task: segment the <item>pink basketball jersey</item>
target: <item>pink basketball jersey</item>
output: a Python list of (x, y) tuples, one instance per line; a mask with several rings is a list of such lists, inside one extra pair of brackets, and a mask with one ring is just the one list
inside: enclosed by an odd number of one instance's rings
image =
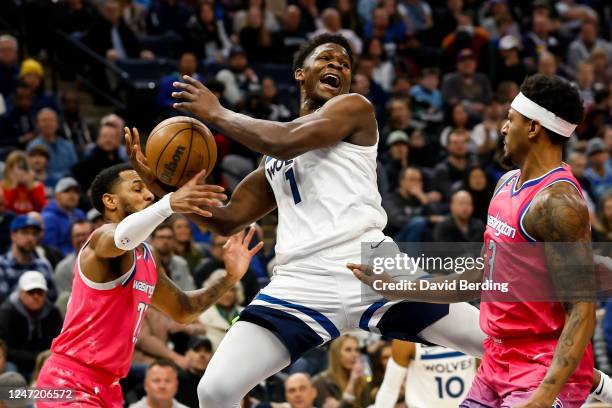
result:
[(496, 190), (489, 206), (484, 242), (487, 253), (484, 280), (498, 284), (507, 283), (508, 293), (502, 293), (498, 291), (483, 291), (481, 299), (480, 324), (483, 331), (490, 336), (501, 339), (533, 336), (545, 338), (557, 338), (563, 328), (565, 321), (565, 311), (561, 303), (555, 301), (555, 291), (551, 274), (547, 266), (543, 243), (537, 241), (524, 229), (523, 219), (533, 200), (538, 193), (555, 183), (566, 182), (576, 187), (582, 196), (581, 189), (567, 164), (562, 165), (535, 179), (524, 182), (521, 188), (516, 188), (521, 172), (516, 170), (501, 187)]
[(125, 377), (129, 371), (136, 341), (157, 282), (157, 273), (151, 250), (146, 243), (134, 250), (134, 264), (129, 271), (113, 281), (104, 283), (96, 283), (91, 281), (82, 273), (80, 265), (80, 252), (75, 265), (72, 290), (62, 331), (53, 341), (51, 349), (53, 353), (72, 358), (92, 368), (98, 369), (120, 378)]

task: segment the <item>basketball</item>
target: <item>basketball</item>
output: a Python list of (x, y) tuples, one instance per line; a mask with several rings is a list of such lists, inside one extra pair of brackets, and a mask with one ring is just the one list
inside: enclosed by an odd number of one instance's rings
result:
[(153, 129), (146, 143), (145, 155), (152, 171), (161, 182), (169, 186), (180, 187), (203, 169), (207, 170), (207, 176), (211, 172), (215, 164), (217, 156), (217, 147), (213, 136), (209, 129), (201, 122), (190, 117), (179, 116), (164, 120)]

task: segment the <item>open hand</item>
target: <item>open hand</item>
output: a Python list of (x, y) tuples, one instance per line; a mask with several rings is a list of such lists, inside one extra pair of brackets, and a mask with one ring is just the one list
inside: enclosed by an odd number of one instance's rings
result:
[(126, 126), (124, 129), (124, 137), (126, 150), (130, 164), (146, 184), (149, 186), (156, 181), (156, 177), (149, 167), (147, 160), (141, 149), (140, 142), (140, 136), (137, 128), (134, 127), (132, 131)]
[(202, 170), (170, 196), (170, 205), (173, 211), (179, 213), (192, 213), (200, 215), (204, 217), (212, 217), (212, 212), (203, 209), (203, 207), (219, 207), (223, 205), (222, 201), (227, 199), (226, 195), (222, 194), (224, 190), (222, 186), (204, 184), (206, 174), (206, 170)]
[(253, 256), (259, 252), (263, 246), (263, 242), (261, 241), (251, 249), (248, 248), (256, 231), (255, 228), (250, 228), (246, 236), (244, 230), (230, 237), (223, 247), (223, 259), (227, 273), (226, 278), (235, 282), (239, 281), (247, 271)]
[(174, 108), (191, 112), (199, 117), (206, 122), (214, 122), (215, 119), (223, 109), (217, 97), (205, 86), (199, 81), (185, 74), (182, 79), (186, 82), (174, 82), (173, 85), (178, 91), (172, 93), (172, 97), (180, 101), (173, 104)]

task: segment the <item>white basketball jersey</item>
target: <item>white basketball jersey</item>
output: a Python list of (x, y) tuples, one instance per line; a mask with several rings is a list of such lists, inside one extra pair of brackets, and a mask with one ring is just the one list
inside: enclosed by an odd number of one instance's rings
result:
[(414, 360), (408, 366), (406, 381), (406, 403), (409, 408), (456, 408), (465, 398), (477, 371), (475, 358), (441, 346), (428, 346), (416, 343), (416, 354)]
[(381, 197), (378, 191), (376, 169), (377, 144), (370, 146), (359, 146), (344, 141), (333, 146), (307, 152), (291, 160), (282, 161), (269, 157), (265, 157), (265, 170), (266, 176), (274, 192), (278, 208), (278, 219), (276, 251), (278, 265), (285, 265), (305, 259), (318, 252), (343, 245), (350, 241), (355, 241), (358, 254), (361, 240), (373, 230), (377, 231), (379, 236), (387, 221), (387, 216), (381, 205)]

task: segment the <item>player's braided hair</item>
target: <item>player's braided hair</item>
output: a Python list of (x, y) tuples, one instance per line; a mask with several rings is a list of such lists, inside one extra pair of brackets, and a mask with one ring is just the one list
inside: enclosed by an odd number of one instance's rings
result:
[[(578, 124), (582, 121), (584, 112), (583, 103), (577, 87), (572, 84), (568, 81), (557, 76), (551, 76), (540, 74), (535, 74), (525, 79), (519, 90), (528, 98), (567, 121), (574, 124)], [(548, 134), (554, 144), (564, 144), (569, 139), (547, 129)]]
[(105, 207), (102, 199), (103, 195), (110, 192), (119, 179), (120, 173), (128, 170), (132, 170), (133, 168), (129, 163), (121, 163), (102, 170), (95, 178), (91, 185), (91, 203), (103, 216), (105, 213)]
[(327, 34), (322, 34), (313, 38), (301, 46), (299, 51), (295, 54), (293, 62), (293, 71), (303, 67), (303, 63), (314, 50), (321, 45), (329, 43), (337, 44), (345, 49), (349, 57), (351, 64), (353, 63), (353, 52), (349, 42), (344, 36), (335, 34)]

